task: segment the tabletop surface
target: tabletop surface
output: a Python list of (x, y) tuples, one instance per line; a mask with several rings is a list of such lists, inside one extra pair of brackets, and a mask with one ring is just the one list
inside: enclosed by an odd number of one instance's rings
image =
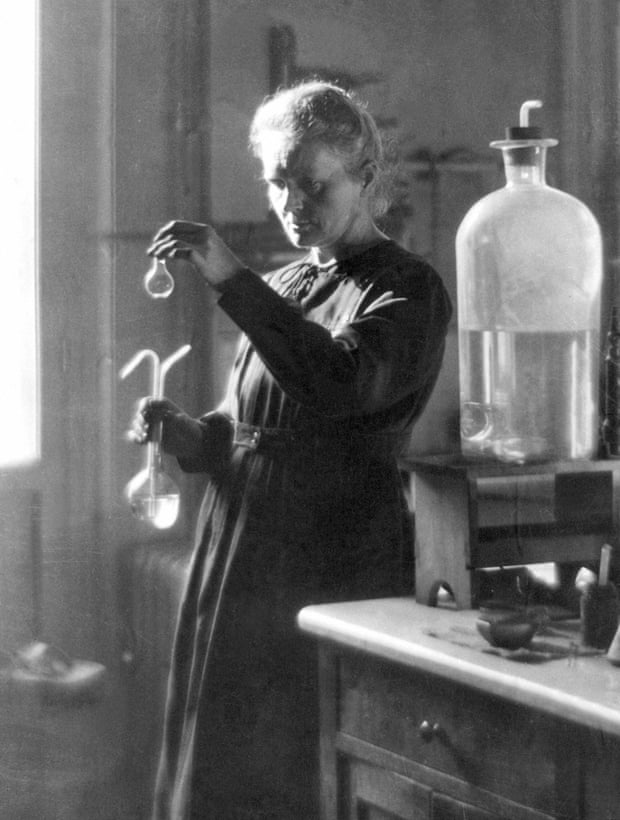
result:
[(580, 724), (620, 736), (620, 666), (612, 665), (603, 653), (581, 646), (578, 621), (553, 621), (544, 626), (528, 647), (512, 652), (491, 647), (478, 633), (475, 624), (479, 611), (424, 606), (411, 598), (388, 598), (305, 607), (298, 615), (298, 624), (301, 630), (319, 639), (443, 677)]

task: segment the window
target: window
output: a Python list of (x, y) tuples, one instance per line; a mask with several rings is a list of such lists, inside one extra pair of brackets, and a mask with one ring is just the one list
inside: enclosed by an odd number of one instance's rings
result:
[(36, 0), (23, 0), (19, 3), (0, 7), (0, 24), (4, 32), (10, 32), (10, 47), (0, 48), (0, 96), (5, 114), (0, 140), (2, 148), (0, 168), (0, 222), (3, 239), (0, 280), (2, 290), (0, 302), (0, 367), (3, 400), (0, 404), (0, 467), (24, 465), (39, 457), (39, 428), (37, 310), (35, 195), (36, 191)]

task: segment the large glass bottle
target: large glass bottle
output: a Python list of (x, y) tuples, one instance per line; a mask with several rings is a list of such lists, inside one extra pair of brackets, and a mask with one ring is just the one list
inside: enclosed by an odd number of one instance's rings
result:
[(598, 445), (598, 408), (600, 304), (602, 277), (602, 246), (599, 226), (589, 209), (577, 199), (546, 184), (545, 175), (546, 150), (558, 140), (541, 138), (540, 129), (529, 125), (529, 109), (542, 106), (537, 99), (522, 104), (519, 127), (507, 128), (507, 139), (490, 143), (503, 151), (506, 186), (482, 198), (466, 213), (456, 236), (460, 385), (461, 445), (464, 456), (515, 463), (595, 457)]

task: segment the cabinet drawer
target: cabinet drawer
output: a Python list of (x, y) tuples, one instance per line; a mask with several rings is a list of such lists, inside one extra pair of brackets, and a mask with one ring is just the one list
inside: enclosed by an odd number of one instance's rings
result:
[(579, 744), (583, 760), (584, 774), (584, 818), (605, 818), (611, 820), (620, 817), (620, 739), (602, 734), (593, 730), (583, 730), (576, 740)]
[(371, 766), (356, 760), (350, 760), (345, 778), (344, 811), (342, 816), (356, 820), (430, 820), (502, 820), (496, 814), (492, 814), (468, 804), (434, 793), (431, 789), (395, 773)]
[(556, 797), (556, 743), (559, 739), (556, 722), (551, 718), (433, 675), (406, 669), (371, 658), (350, 654), (339, 658), (339, 700), (338, 729), (346, 734), (519, 803), (527, 796), (527, 805), (539, 811), (561, 816), (567, 813)]
[(354, 820), (407, 820), (427, 820), (431, 817), (432, 803), (432, 790), (397, 774), (368, 765), (362, 762), (353, 760), (349, 764), (345, 780), (347, 784), (345, 799), (346, 810), (345, 816)]

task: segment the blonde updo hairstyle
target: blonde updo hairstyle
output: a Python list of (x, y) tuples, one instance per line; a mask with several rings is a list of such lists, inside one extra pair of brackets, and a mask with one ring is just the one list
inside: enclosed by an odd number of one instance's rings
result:
[(347, 172), (353, 176), (361, 177), (365, 166), (372, 162), (377, 172), (372, 192), (372, 213), (375, 218), (383, 217), (389, 206), (389, 164), (386, 158), (383, 142), (374, 118), (368, 112), (364, 104), (355, 99), (351, 93), (331, 83), (317, 80), (302, 83), (293, 87), (284, 89), (267, 98), (255, 113), (250, 130), (250, 146), (254, 155), (260, 158), (263, 139), (267, 133), (275, 131), (286, 135), (297, 143), (308, 142), (319, 142), (340, 156)]

